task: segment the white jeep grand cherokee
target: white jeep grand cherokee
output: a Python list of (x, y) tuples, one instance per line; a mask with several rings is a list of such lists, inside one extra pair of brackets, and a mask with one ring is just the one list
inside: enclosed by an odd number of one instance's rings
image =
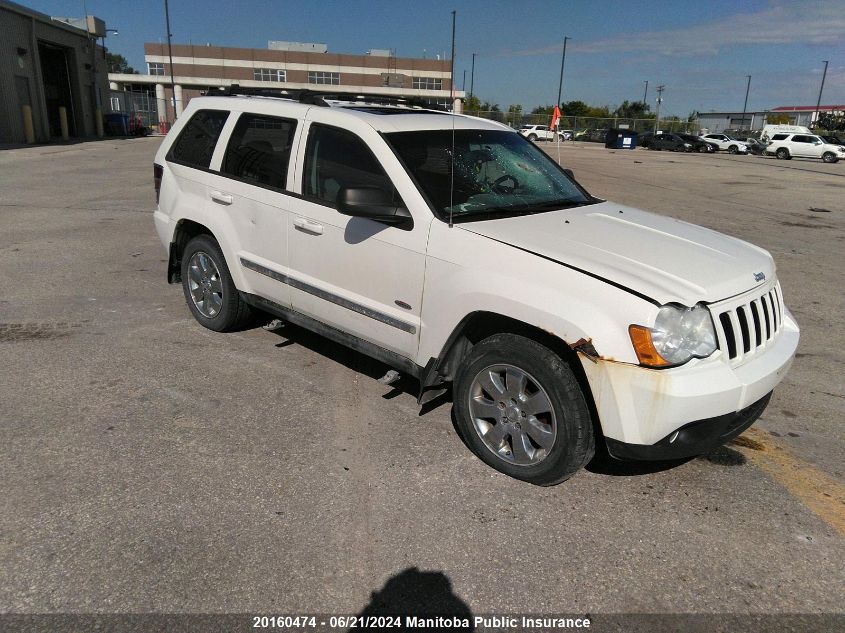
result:
[(495, 122), (370, 99), (346, 101), (305, 91), (288, 97), (220, 96), (193, 99), (163, 143), (154, 164), (158, 204), (154, 223), (169, 254), (168, 281), (181, 281), (189, 309), (202, 325), (218, 332), (243, 327), (255, 313), (274, 315), (332, 338), (419, 379), (421, 402), (451, 386), (457, 422), (466, 444), (487, 464), (514, 477), (544, 486), (565, 480), (590, 460), (598, 440), (620, 459), (674, 459), (704, 453), (741, 433), (762, 413), (775, 386), (783, 379), (798, 345), (799, 329), (784, 303), (771, 255), (758, 247), (707, 229), (593, 197), (551, 159), (516, 132)]

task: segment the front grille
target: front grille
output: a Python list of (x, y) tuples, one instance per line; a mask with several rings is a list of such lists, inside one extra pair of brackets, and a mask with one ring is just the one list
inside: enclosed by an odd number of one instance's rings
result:
[(739, 365), (760, 353), (775, 340), (782, 327), (783, 319), (783, 304), (779, 282), (775, 282), (765, 290), (755, 295), (750, 293), (738, 298), (709, 306), (714, 318), (720, 348), (725, 352), (731, 365)]

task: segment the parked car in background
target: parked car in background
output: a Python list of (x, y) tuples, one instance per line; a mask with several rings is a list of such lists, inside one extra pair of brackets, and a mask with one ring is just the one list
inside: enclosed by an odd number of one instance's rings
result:
[(575, 134), (574, 139), (579, 141), (596, 142), (605, 143), (608, 130), (607, 128), (588, 128), (580, 132)]
[(768, 146), (769, 142), (752, 137), (748, 137), (743, 140), (747, 143), (748, 152), (754, 155), (761, 155), (765, 154), (766, 147)]
[(748, 149), (747, 143), (745, 142), (723, 133), (711, 133), (701, 137), (704, 141), (716, 144), (720, 150), (728, 151), (730, 154), (747, 153)]
[(826, 163), (835, 163), (841, 159), (845, 159), (845, 147), (828, 143), (818, 136), (810, 134), (793, 134), (781, 133), (773, 135), (771, 143), (766, 147), (766, 154), (773, 155), (780, 159), (790, 159), (794, 157), (811, 158), (820, 158)]
[(566, 129), (564, 130), (559, 130), (559, 135), (560, 139), (565, 141), (567, 140), (571, 140), (574, 138), (574, 134), (573, 130)]
[[(674, 133), (663, 133), (652, 137), (648, 146), (649, 149), (658, 151), (663, 150), (691, 152), (696, 151), (697, 147), (693, 142), (689, 141)], [(699, 143), (706, 145), (706, 143), (700, 142)]]
[(716, 144), (705, 141), (699, 137), (691, 134), (679, 133), (676, 135), (692, 145), (692, 150), (701, 153), (714, 153), (718, 150), (718, 146)]
[(537, 140), (550, 141), (555, 140), (555, 132), (546, 125), (523, 125), (518, 130), (519, 134), (531, 141), (539, 141)]

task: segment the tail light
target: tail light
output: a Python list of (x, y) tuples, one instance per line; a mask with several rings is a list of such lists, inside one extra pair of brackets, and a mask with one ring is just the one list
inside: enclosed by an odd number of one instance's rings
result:
[(156, 196), (156, 202), (158, 205), (160, 194), (161, 185), (163, 174), (163, 166), (154, 163), (154, 185)]

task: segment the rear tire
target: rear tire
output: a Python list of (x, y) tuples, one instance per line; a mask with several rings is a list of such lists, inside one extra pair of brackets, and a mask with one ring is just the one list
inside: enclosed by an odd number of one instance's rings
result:
[(560, 356), (532, 339), (512, 334), (496, 334), (474, 345), (460, 366), (454, 385), (454, 407), (458, 429), (470, 449), (483, 461), (495, 469), (512, 477), (542, 486), (554, 485), (570, 477), (591, 460), (595, 452), (595, 440), (591, 418), (585, 399), (575, 376), (569, 366)]
[(214, 331), (223, 332), (242, 329), (249, 323), (253, 316), (251, 308), (241, 297), (233, 281), (223, 254), (216, 240), (209, 235), (201, 235), (190, 240), (186, 246), (181, 259), (181, 275), (184, 295), (189, 308), (195, 319), (203, 326)]
[(823, 154), (822, 159), (825, 163), (835, 163), (838, 161), (838, 157), (832, 152), (827, 152)]

